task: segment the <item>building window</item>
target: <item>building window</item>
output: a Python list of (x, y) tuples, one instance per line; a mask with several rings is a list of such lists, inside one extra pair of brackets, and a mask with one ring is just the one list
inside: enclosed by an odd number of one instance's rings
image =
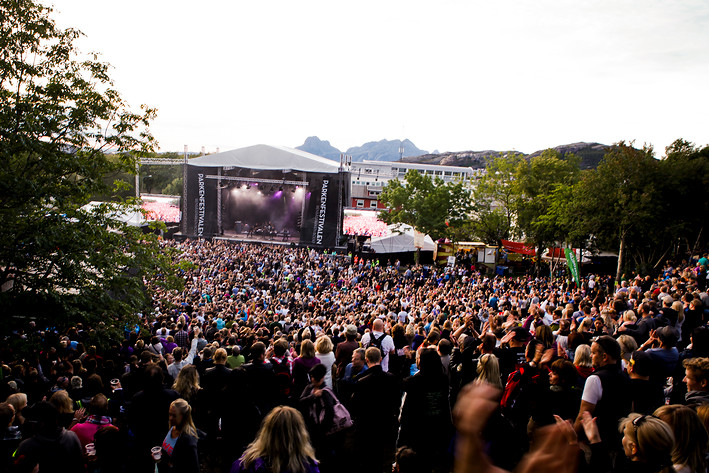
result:
[(364, 201), (363, 199), (359, 199), (358, 201), (357, 199), (357, 204), (356, 204), (358, 208), (363, 208), (364, 206)]
[(370, 208), (377, 208), (377, 202), (376, 200), (372, 200), (371, 202), (370, 200)]
[(444, 174), (445, 176), (449, 177), (453, 174), (449, 171), (446, 171)]

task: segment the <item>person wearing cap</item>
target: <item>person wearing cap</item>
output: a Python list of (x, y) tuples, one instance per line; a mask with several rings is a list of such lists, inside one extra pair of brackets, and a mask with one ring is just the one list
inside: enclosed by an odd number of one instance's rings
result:
[(337, 371), (336, 375), (338, 379), (342, 379), (345, 373), (345, 369), (352, 359), (352, 355), (355, 350), (359, 348), (359, 344), (356, 340), (357, 336), (357, 327), (352, 324), (348, 324), (345, 330), (345, 334), (346, 340), (337, 345), (335, 354)]

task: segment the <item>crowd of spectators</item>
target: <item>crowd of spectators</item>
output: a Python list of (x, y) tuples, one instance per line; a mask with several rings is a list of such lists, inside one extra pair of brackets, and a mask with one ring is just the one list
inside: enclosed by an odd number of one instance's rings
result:
[(706, 472), (709, 415), (709, 298), (706, 291), (707, 258), (667, 265), (657, 277), (631, 276), (616, 287), (608, 276), (585, 275), (579, 288), (563, 279), (486, 276), (467, 263), (449, 267), (401, 266), (294, 247), (191, 240), (163, 242), (178, 252), (186, 287), (182, 291), (154, 289), (153, 312), (140, 315), (139, 325), (126, 327), (124, 340), (104, 340), (102, 332), (79, 324), (62, 333), (31, 325), (12, 336), (26, 337), (29, 331), (41, 333), (42, 347), (36, 359), (24, 359), (7, 350), (1, 350), (0, 413), (2, 440), (0, 471), (109, 472), (381, 472), (396, 472), (558, 471)]

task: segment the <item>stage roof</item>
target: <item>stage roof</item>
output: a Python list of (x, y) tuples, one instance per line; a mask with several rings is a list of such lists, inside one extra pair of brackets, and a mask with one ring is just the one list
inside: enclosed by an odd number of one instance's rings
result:
[(262, 170), (288, 170), (321, 173), (338, 173), (340, 163), (299, 150), (283, 147), (260, 144), (252, 146), (226, 151), (197, 158), (190, 159), (188, 165), (208, 167), (237, 167)]

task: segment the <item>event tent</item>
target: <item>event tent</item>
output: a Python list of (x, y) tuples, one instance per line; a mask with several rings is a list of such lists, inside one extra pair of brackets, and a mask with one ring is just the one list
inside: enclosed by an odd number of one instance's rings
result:
[(194, 158), (189, 160), (188, 165), (204, 167), (234, 167), (263, 170), (299, 171), (317, 173), (337, 173), (339, 169), (339, 163), (304, 151), (283, 147), (260, 144)]
[[(396, 253), (415, 252), (417, 249), (414, 242), (416, 232), (413, 227), (403, 224), (394, 224), (389, 226), (389, 235), (381, 237), (372, 237), (369, 245), (375, 253)], [(434, 251), (435, 244), (429, 235), (423, 236), (423, 246), (420, 251)]]
[(109, 217), (133, 227), (140, 227), (147, 223), (143, 213), (137, 210), (127, 210), (119, 208), (111, 203), (92, 201), (80, 208), (86, 212), (91, 212), (96, 207), (100, 205), (107, 205), (111, 208), (115, 208), (115, 211), (109, 213)]

